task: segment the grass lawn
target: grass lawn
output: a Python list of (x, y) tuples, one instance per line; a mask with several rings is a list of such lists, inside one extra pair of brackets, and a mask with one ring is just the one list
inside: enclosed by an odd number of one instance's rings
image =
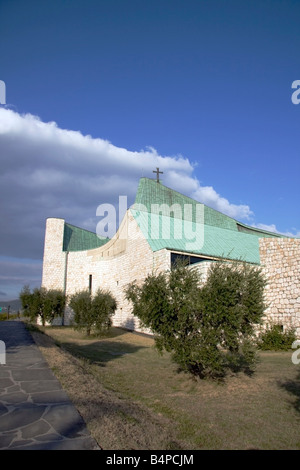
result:
[(46, 335), (32, 331), (33, 335), (53, 370), (86, 422), (91, 433), (103, 449), (151, 449), (155, 450), (204, 449), (300, 449), (300, 366), (292, 363), (291, 358), (292, 352), (261, 352), (257, 369), (252, 378), (243, 374), (229, 376), (223, 384), (193, 379), (190, 375), (179, 372), (167, 353), (161, 356), (154, 348), (154, 340), (150, 337), (115, 328), (104, 338), (87, 337), (69, 327), (47, 327), (43, 329)]

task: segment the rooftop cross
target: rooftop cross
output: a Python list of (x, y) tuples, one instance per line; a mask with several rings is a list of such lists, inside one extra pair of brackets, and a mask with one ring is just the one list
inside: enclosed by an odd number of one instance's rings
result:
[(159, 182), (159, 174), (163, 174), (163, 172), (158, 170), (160, 169), (157, 167), (156, 170), (153, 171), (153, 173), (156, 173), (156, 178), (158, 184)]

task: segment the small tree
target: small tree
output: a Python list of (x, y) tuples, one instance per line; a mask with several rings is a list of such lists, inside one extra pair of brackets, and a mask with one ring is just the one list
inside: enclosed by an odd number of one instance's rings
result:
[(95, 330), (96, 334), (100, 334), (107, 330), (111, 325), (111, 318), (117, 307), (116, 301), (110, 292), (99, 289), (93, 298), (89, 290), (83, 290), (74, 294), (70, 298), (69, 304), (74, 313), (74, 321), (76, 328), (85, 330), (87, 335), (89, 336), (93, 327)]
[(112, 323), (111, 318), (115, 311), (117, 307), (117, 303), (115, 299), (110, 292), (99, 289), (96, 293), (92, 300), (92, 308), (94, 319), (94, 327), (96, 331), (96, 334), (101, 334), (106, 331), (111, 327)]
[(45, 321), (52, 323), (54, 318), (63, 316), (66, 304), (66, 297), (63, 291), (55, 289), (50, 289), (52, 290), (47, 290), (44, 297), (43, 314)]
[[(25, 316), (30, 317), (30, 306), (32, 299), (32, 294), (28, 285), (25, 285), (22, 289), (19, 295), (22, 307), (24, 311)], [(35, 317), (33, 314), (31, 319), (33, 320), (36, 318)]]
[(261, 323), (266, 306), (264, 302), (264, 291), (266, 282), (260, 269), (245, 263), (237, 263), (216, 262), (212, 265), (206, 282), (200, 290), (199, 301), (199, 309), (200, 331), (211, 332), (210, 344), (216, 353), (218, 368), (222, 371), (226, 366), (235, 370), (242, 369), (250, 372), (251, 368), (255, 365), (256, 357), (255, 327)]
[(52, 322), (55, 318), (63, 315), (66, 301), (64, 291), (52, 289), (48, 290), (42, 287), (40, 288), (35, 288), (31, 293), (29, 286), (24, 286), (19, 296), (21, 301), (25, 316), (29, 317), (31, 321), (36, 321), (39, 316), (42, 322), (42, 325), (45, 326), (46, 322)]
[(69, 305), (74, 312), (74, 322), (77, 329), (85, 329), (88, 336), (90, 335), (91, 329), (94, 323), (94, 317), (91, 304), (91, 295), (88, 289), (75, 293), (71, 296), (69, 301)]
[(143, 325), (151, 329), (155, 335), (155, 342), (159, 352), (165, 350), (171, 352), (174, 360), (182, 369), (201, 377), (209, 376), (214, 377), (223, 376), (228, 368), (242, 369), (246, 370), (253, 365), (255, 358), (252, 337), (255, 322), (259, 323), (264, 312), (263, 293), (265, 283), (260, 271), (255, 267), (239, 263), (230, 264), (218, 262), (212, 264), (205, 285), (199, 286), (199, 277), (195, 269), (187, 267), (181, 263), (176, 265), (169, 273), (161, 273), (157, 275), (149, 275), (141, 287), (133, 283), (127, 287), (126, 296), (133, 304), (133, 314), (138, 317)]

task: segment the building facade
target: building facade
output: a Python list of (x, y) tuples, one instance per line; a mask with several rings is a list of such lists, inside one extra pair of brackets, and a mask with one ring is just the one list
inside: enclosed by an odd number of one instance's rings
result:
[[(118, 307), (113, 318), (113, 325), (142, 332), (137, 318), (133, 317), (130, 306), (125, 297), (125, 287), (132, 282), (141, 283), (149, 273), (170, 270), (173, 262), (179, 257), (188, 257), (190, 263), (198, 269), (204, 280), (211, 262), (223, 259), (244, 261), (261, 267), (268, 283), (265, 292), (268, 307), (266, 311), (266, 322), (275, 322), (285, 328), (290, 326), (295, 328), (300, 338), (300, 239), (289, 238), (254, 228), (241, 223), (215, 210), (147, 178), (141, 178), (134, 205), (128, 209), (116, 234), (111, 240), (74, 226), (59, 218), (49, 218), (46, 222), (43, 268), (42, 286), (49, 289), (62, 289), (67, 296), (83, 289), (89, 289), (93, 294), (99, 287), (109, 290), (117, 300)], [(72, 320), (72, 312), (67, 306), (62, 322), (68, 325)]]

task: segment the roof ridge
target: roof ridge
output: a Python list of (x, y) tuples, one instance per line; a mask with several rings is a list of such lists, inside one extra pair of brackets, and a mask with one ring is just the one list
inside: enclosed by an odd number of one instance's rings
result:
[[(252, 235), (263, 234), (278, 238), (282, 237), (282, 238), (286, 237), (285, 235), (257, 228), (250, 225), (244, 223), (206, 204), (169, 187), (160, 182), (159, 183), (153, 179), (146, 177), (142, 177), (139, 184), (136, 195), (135, 202), (132, 208), (136, 210), (134, 206), (136, 204), (143, 204), (143, 197), (144, 187), (142, 190), (141, 201), (138, 203), (137, 200), (141, 187), (141, 180), (147, 180), (154, 188), (158, 185), (157, 189), (163, 188), (168, 191), (185, 199), (190, 201), (194, 204), (203, 204), (204, 208), (211, 214), (207, 213), (205, 219), (205, 224), (227, 229), (235, 232), (238, 231), (244, 232), (238, 229), (238, 225), (239, 226), (243, 227), (253, 232)], [(210, 219), (215, 219), (214, 223)], [(217, 219), (219, 219), (219, 223), (217, 223)], [(221, 219), (224, 219), (222, 224)]]

